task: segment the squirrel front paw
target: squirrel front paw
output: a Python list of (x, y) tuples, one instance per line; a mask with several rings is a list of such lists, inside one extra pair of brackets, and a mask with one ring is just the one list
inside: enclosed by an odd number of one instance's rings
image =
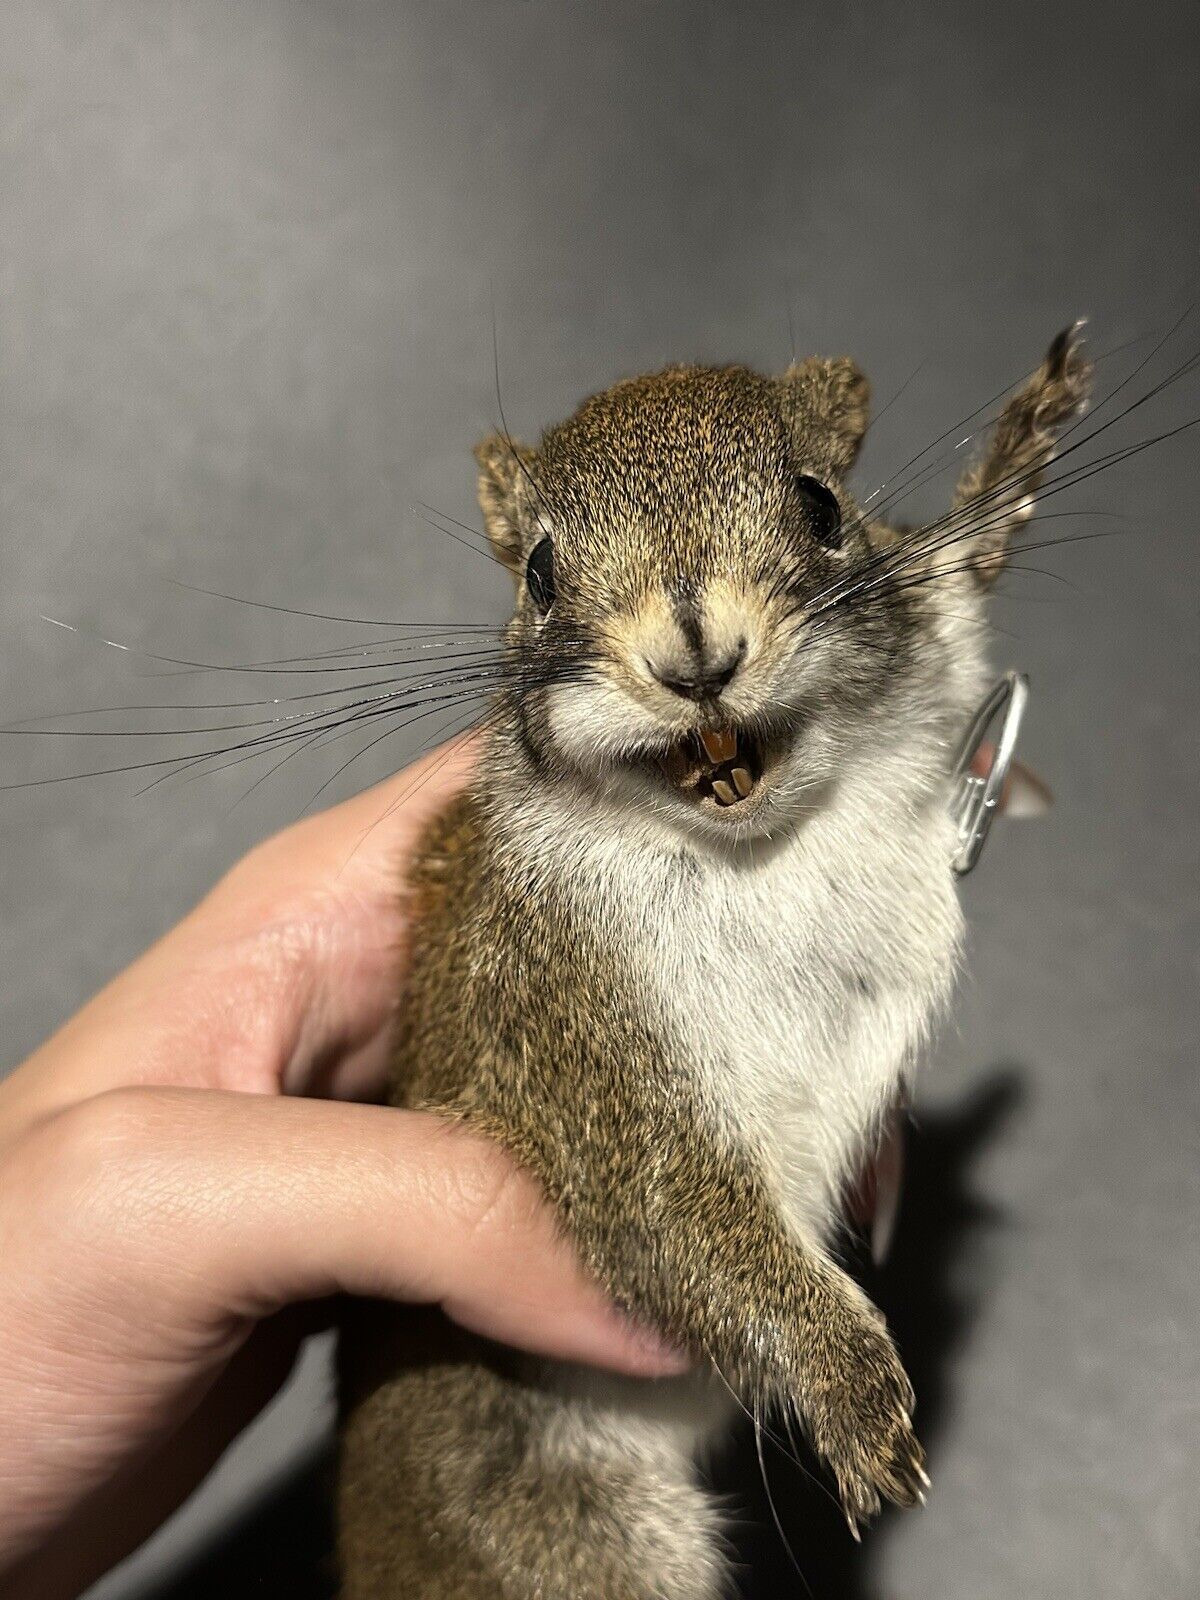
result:
[(882, 1497), (904, 1508), (923, 1502), (930, 1480), (924, 1469), (924, 1454), (912, 1428), (913, 1390), (881, 1316), (866, 1302), (844, 1305), (836, 1327), (826, 1330), (829, 1337), (812, 1354), (803, 1402), (804, 1419), (814, 1446), (835, 1475), (844, 1512), (853, 1537), (859, 1539), (859, 1528), (880, 1510)]

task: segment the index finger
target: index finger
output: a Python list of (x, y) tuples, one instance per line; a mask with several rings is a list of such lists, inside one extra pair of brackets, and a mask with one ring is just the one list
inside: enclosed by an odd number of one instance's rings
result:
[(194, 910), (90, 1001), (0, 1086), (0, 1139), (14, 1135), (33, 1120), (107, 1090), (140, 1086), (232, 1089), (271, 1094), (309, 1089), (313, 1064), (323, 1064), (322, 1093), (361, 1098), (378, 1090), (399, 990), (407, 930), (401, 890), (406, 861), (433, 817), (459, 792), (474, 763), (474, 739), (455, 739), (373, 788), (270, 838), (235, 866)]

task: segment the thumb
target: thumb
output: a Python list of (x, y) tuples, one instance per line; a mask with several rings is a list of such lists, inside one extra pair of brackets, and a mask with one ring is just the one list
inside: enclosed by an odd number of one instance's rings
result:
[(220, 1091), (151, 1088), (114, 1091), (75, 1110), (107, 1122), (99, 1137), (108, 1167), (121, 1173), (122, 1236), (140, 1235), (142, 1258), (163, 1262), (156, 1291), (161, 1293), (172, 1262), (187, 1265), (177, 1276), (183, 1316), (227, 1327), (230, 1318), (256, 1320), (287, 1303), (343, 1293), (441, 1305), (459, 1322), (482, 1335), (549, 1355), (650, 1375), (681, 1371), (686, 1361), (649, 1331), (627, 1321), (583, 1272), (538, 1188), (495, 1144), (430, 1114), (372, 1106)]

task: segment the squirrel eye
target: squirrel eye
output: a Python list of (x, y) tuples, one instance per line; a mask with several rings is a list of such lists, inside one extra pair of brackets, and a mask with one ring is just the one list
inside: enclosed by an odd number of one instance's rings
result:
[(545, 537), (535, 546), (528, 559), (526, 570), (526, 581), (529, 592), (539, 613), (546, 614), (554, 602), (556, 590), (555, 585), (553, 546), (549, 537)]
[(827, 486), (814, 477), (800, 474), (795, 481), (806, 511), (810, 531), (819, 542), (831, 550), (840, 548), (842, 541), (841, 509), (837, 498)]

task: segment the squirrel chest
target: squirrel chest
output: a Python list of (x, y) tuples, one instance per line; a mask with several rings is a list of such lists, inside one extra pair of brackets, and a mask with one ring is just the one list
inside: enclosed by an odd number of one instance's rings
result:
[(639, 1007), (724, 1138), (734, 1141), (759, 1164), (790, 1224), (807, 1237), (821, 1236), (834, 1218), (842, 1187), (948, 997), (958, 953), (962, 923), (949, 869), (952, 835), (941, 804), (880, 806), (878, 789), (856, 794), (853, 785), (793, 834), (737, 856), (679, 848), (678, 842), (602, 811), (587, 819), (550, 810), (528, 840), (574, 903), (576, 914), (603, 928), (620, 973)]

